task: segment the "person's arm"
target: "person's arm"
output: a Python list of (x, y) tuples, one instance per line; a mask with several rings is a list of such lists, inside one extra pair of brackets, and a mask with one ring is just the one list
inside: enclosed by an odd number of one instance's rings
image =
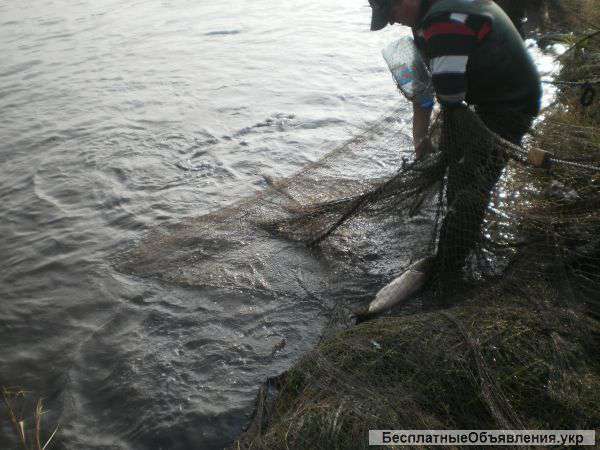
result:
[(415, 151), (415, 157), (417, 160), (431, 152), (432, 148), (428, 133), (432, 111), (432, 107), (424, 107), (417, 102), (413, 102), (413, 139)]

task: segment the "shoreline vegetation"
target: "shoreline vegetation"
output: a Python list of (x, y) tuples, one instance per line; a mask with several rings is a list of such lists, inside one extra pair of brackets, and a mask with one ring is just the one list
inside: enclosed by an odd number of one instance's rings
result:
[[(600, 364), (598, 340), (600, 333), (600, 172), (558, 164), (551, 170), (529, 168), (514, 171), (508, 186), (523, 193), (511, 212), (524, 219), (515, 226), (530, 239), (518, 245), (502, 277), (484, 281), (453, 296), (446, 307), (431, 308), (416, 314), (385, 318), (360, 324), (325, 340), (287, 372), (266, 382), (259, 391), (254, 417), (246, 431), (233, 444), (231, 449), (331, 449), (368, 448), (368, 429), (597, 429), (600, 425)], [(498, 1), (515, 21), (527, 16), (522, 32), (543, 38), (539, 44), (565, 43), (569, 50), (560, 57), (562, 68), (555, 80), (557, 94), (555, 103), (544, 111), (542, 120), (533, 128), (528, 146), (542, 149), (557, 158), (600, 167), (600, 98), (585, 107), (582, 103), (583, 83), (600, 79), (600, 13), (595, 0)]]
[(58, 426), (46, 436), (46, 432), (47, 424), (43, 424), (43, 416), (45, 413), (42, 399), (37, 399), (33, 405), (31, 402), (32, 394), (17, 388), (9, 388), (2, 386), (2, 401), (4, 408), (4, 414), (0, 415), (0, 419), (6, 419), (15, 436), (15, 449), (26, 450), (44, 450), (51, 448), (53, 440), (58, 431)]

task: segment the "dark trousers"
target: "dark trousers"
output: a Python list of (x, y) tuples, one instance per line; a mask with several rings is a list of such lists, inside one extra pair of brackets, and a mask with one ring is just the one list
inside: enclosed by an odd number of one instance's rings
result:
[(481, 239), (481, 229), (492, 191), (502, 173), (506, 163), (501, 141), (494, 137), (490, 130), (504, 139), (519, 146), (532, 122), (534, 115), (507, 111), (503, 112), (478, 110), (476, 115), (465, 108), (444, 109), (440, 148), (443, 153), (448, 167), (446, 191), (447, 212), (441, 225), (435, 267), (436, 274), (445, 283), (458, 280), (467, 257)]

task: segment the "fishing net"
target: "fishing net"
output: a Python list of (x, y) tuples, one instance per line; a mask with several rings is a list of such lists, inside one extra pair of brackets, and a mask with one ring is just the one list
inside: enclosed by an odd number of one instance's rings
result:
[[(410, 262), (425, 255), (438, 255), (434, 274), (413, 309), (398, 305), (389, 316), (336, 333), (325, 333), (327, 339), (284, 376), (270, 382), (261, 391), (257, 415), (246, 440), (241, 439), (234, 448), (366, 448), (367, 429), (591, 429), (599, 423), (600, 380), (597, 356), (600, 242), (600, 174), (592, 168), (599, 164), (597, 151), (577, 156), (572, 149), (576, 142), (598, 150), (598, 129), (561, 122), (561, 108), (547, 111), (548, 119), (520, 146), (515, 145), (530, 119), (459, 108), (442, 112), (433, 131), (438, 150), (418, 161), (403, 160), (398, 149), (412, 144), (394, 113), (291, 178), (273, 181), (256, 196), (209, 215), (166, 228), (156, 229), (128, 253), (124, 269), (140, 275), (155, 274), (168, 281), (193, 285), (232, 285), (251, 291), (262, 290), (276, 295), (308, 295), (287, 272), (291, 248), (340, 268), (345, 277), (368, 273), (379, 281), (370, 294), (399, 274)], [(542, 145), (553, 154), (537, 167), (531, 164), (528, 151)], [(349, 312), (353, 291), (338, 297), (338, 310)], [(274, 402), (267, 401), (272, 386), (280, 392)], [(345, 313), (335, 317), (343, 322)]]
[[(393, 317), (380, 318), (327, 337), (286, 374), (268, 381), (259, 393), (254, 421), (232, 448), (270, 449), (275, 448), (368, 448), (368, 430), (383, 429), (597, 429), (599, 419), (600, 366), (598, 362), (600, 255), (600, 237), (598, 150), (600, 131), (597, 127), (570, 124), (562, 107), (548, 109), (545, 122), (535, 128), (523, 147), (515, 145), (528, 120), (463, 110), (444, 111), (439, 151), (422, 162), (408, 165), (369, 200), (368, 215), (386, 213), (407, 218), (415, 210), (412, 206), (430, 204), (423, 214), (436, 213), (431, 243), (439, 261), (429, 291), (418, 312), (397, 308)], [(535, 161), (535, 149), (541, 145), (553, 153)], [(461, 277), (461, 287), (450, 293), (444, 285)], [(584, 123), (593, 111), (580, 110), (579, 123)], [(430, 182), (414, 183), (418, 173), (426, 176)], [(279, 392), (274, 401), (268, 402), (270, 389)], [(581, 144), (596, 151), (581, 155)], [(494, 127), (513, 142), (490, 130)], [(415, 191), (405, 188), (404, 182), (411, 183)], [(508, 123), (513, 136), (502, 127)], [(420, 194), (428, 193), (422, 204)]]
[[(418, 195), (425, 195), (439, 180), (436, 158), (414, 165), (404, 163), (412, 169), (399, 169), (403, 163), (401, 151), (409, 148), (413, 139), (403, 130), (398, 111), (393, 110), (364, 131), (294, 175), (285, 179), (265, 178), (266, 187), (254, 196), (207, 215), (150, 230), (143, 240), (118, 257), (117, 264), (123, 272), (156, 277), (163, 280), (189, 286), (220, 287), (277, 293), (293, 291), (293, 274), (300, 265), (298, 258), (308, 255), (358, 273), (365, 271), (369, 261), (377, 260), (381, 267), (378, 273), (383, 273), (382, 258), (395, 265), (394, 271), (412, 258), (412, 246), (401, 242), (402, 233), (406, 231), (425, 248), (428, 238), (421, 233), (423, 228), (432, 228), (433, 222), (431, 215), (421, 215), (403, 229), (399, 228), (401, 205), (413, 206)], [(346, 214), (351, 218), (317, 245), (310, 245)], [(374, 255), (385, 243), (389, 247), (379, 255)]]
[[(367, 448), (369, 429), (599, 429), (600, 366), (598, 356), (600, 329), (600, 214), (600, 135), (598, 102), (583, 101), (588, 84), (581, 81), (581, 53), (564, 58), (566, 78), (554, 103), (522, 140), (532, 118), (523, 113), (461, 109), (444, 110), (435, 130), (438, 151), (421, 161), (408, 164), (396, 175), (370, 189), (367, 197), (328, 221), (338, 226), (332, 234), (318, 230), (303, 241), (326, 235), (325, 243), (365, 216), (396, 216), (398, 230), (416, 213), (434, 219), (422, 228), (429, 237), (426, 246), (414, 240), (413, 258), (431, 252), (437, 262), (417, 310), (397, 306), (392, 315), (364, 323), (340, 333), (326, 335), (322, 343), (285, 374), (267, 382), (260, 391), (254, 421), (232, 448)], [(586, 78), (593, 63), (597, 54), (585, 56)], [(326, 217), (313, 206), (310, 217)], [(267, 401), (273, 388), (279, 393), (274, 401)]]
[[(359, 264), (364, 269), (375, 251), (387, 254), (386, 262), (396, 265), (388, 276), (397, 274), (411, 261), (427, 255), (437, 255), (431, 286), (441, 290), (469, 278), (474, 279), (502, 273), (515, 249), (537, 240), (545, 240), (547, 252), (559, 248), (573, 252), (592, 250), (589, 238), (597, 232), (594, 221), (581, 218), (593, 211), (589, 203), (596, 201), (596, 184), (582, 181), (594, 175), (593, 170), (575, 166), (536, 168), (529, 165), (527, 151), (517, 145), (531, 122), (531, 116), (457, 108), (443, 111), (432, 130), (439, 150), (417, 161), (402, 160), (400, 150), (410, 148), (412, 140), (402, 129), (394, 113), (300, 172), (284, 180), (268, 180), (268, 187), (254, 197), (202, 217), (151, 230), (142, 242), (120, 257), (121, 270), (192, 286), (232, 287), (282, 292), (289, 280), (280, 273), (286, 270), (285, 251), (298, 251), (301, 247), (331, 261), (339, 260)], [(571, 128), (569, 133), (560, 134), (563, 144), (570, 139), (585, 140), (590, 148), (596, 146), (593, 136), (585, 138), (585, 130)], [(569, 238), (570, 246), (548, 245), (549, 239), (558, 239), (577, 225), (577, 234)], [(587, 243), (585, 247), (574, 245), (574, 239)], [(552, 139), (550, 131), (544, 131), (544, 139)], [(405, 241), (401, 249), (395, 247), (397, 241)], [(534, 230), (541, 234), (532, 238)]]
[[(460, 107), (441, 110), (429, 131), (436, 150), (417, 161), (411, 158), (412, 138), (405, 130), (399, 109), (387, 114), (366, 130), (286, 180), (267, 179), (264, 191), (216, 212), (150, 231), (145, 238), (117, 259), (121, 271), (191, 286), (229, 287), (272, 296), (305, 297), (314, 291), (294, 272), (308, 268), (312, 260), (326, 262), (313, 271), (314, 278), (376, 280), (358, 300), (353, 290), (339, 289), (332, 320), (346, 324), (350, 304), (364, 303), (415, 260), (430, 255), (434, 262), (425, 289), (407, 304), (399, 305), (387, 316), (340, 333), (326, 332), (323, 342), (284, 376), (270, 381), (260, 392), (256, 417), (248, 433), (234, 448), (366, 448), (367, 429), (590, 429), (600, 423), (600, 381), (597, 352), (600, 274), (600, 136), (597, 103), (583, 106), (576, 87), (565, 90), (555, 105), (544, 111), (544, 119), (524, 138), (535, 117), (516, 110), (489, 110)], [(279, 389), (276, 402), (266, 402), (270, 386)], [(334, 291), (323, 289), (321, 299)]]
[[(274, 293), (290, 290), (291, 274), (290, 254), (304, 251), (351, 271), (374, 272), (388, 279), (402, 271), (410, 262), (425, 256), (435, 256), (429, 287), (433, 294), (444, 295), (469, 278), (477, 279), (500, 274), (509, 263), (515, 247), (528, 240), (532, 227), (542, 228), (555, 227), (559, 210), (569, 204), (568, 220), (574, 220), (573, 211), (587, 195), (589, 187), (580, 183), (582, 177), (590, 176), (589, 169), (571, 166), (553, 168), (544, 152), (536, 170), (528, 165), (528, 150), (520, 145), (535, 116), (515, 110), (491, 110), (457, 107), (443, 110), (433, 122), (430, 132), (436, 151), (417, 161), (407, 159), (412, 147), (412, 138), (404, 129), (398, 109), (386, 115), (364, 131), (291, 177), (275, 180), (265, 177), (267, 187), (256, 195), (216, 212), (150, 231), (143, 241), (119, 257), (118, 265), (123, 271), (192, 286), (231, 287)], [(424, 103), (433, 95), (427, 71), (411, 43), (405, 39), (391, 44), (383, 52), (398, 86), (409, 100)], [(531, 203), (530, 196), (547, 197), (547, 223), (529, 224), (532, 220), (525, 207)], [(586, 136), (578, 129), (578, 141), (586, 140), (590, 153), (597, 145), (594, 136)], [(525, 180), (532, 171), (536, 172), (537, 185)], [(543, 139), (550, 140), (552, 131), (546, 129)], [(568, 136), (563, 134), (560, 140), (566, 144)], [(557, 159), (565, 150), (554, 151)], [(381, 270), (386, 263), (390, 271)]]
[[(597, 282), (598, 232), (598, 128), (569, 123), (559, 107), (545, 111), (547, 119), (523, 142), (535, 116), (513, 110), (474, 109), (463, 106), (443, 109), (433, 121), (429, 135), (437, 150), (417, 161), (408, 159), (413, 139), (406, 131), (398, 110), (393, 110), (361, 133), (294, 175), (278, 181), (265, 177), (266, 188), (254, 196), (210, 214), (150, 230), (143, 240), (118, 257), (117, 265), (123, 272), (153, 277), (183, 285), (242, 289), (274, 296), (283, 293), (305, 297), (307, 286), (295, 275), (300, 269), (327, 276), (324, 266), (309, 268), (311, 260), (326, 261), (333, 274), (345, 271), (347, 276), (372, 275), (382, 286), (417, 259), (430, 255), (434, 262), (426, 288), (427, 294), (442, 302), (467, 283), (505, 276), (507, 267), (523, 281), (540, 274), (540, 267), (569, 263), (563, 269), (582, 277), (593, 287)], [(598, 107), (584, 108), (575, 102), (570, 108), (579, 108), (592, 124)], [(516, 264), (515, 256), (535, 255), (532, 264)], [(407, 71), (406, 66), (395, 74), (399, 87)], [(420, 98), (416, 82), (409, 85), (413, 99)], [(423, 71), (410, 60), (409, 69)], [(393, 74), (399, 63), (389, 61)], [(423, 82), (423, 93), (431, 88)]]

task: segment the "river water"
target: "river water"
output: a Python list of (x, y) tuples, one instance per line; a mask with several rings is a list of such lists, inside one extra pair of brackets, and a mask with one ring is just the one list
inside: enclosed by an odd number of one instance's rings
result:
[[(293, 303), (268, 299), (253, 314), (240, 316), (245, 301), (239, 292), (226, 298), (208, 289), (190, 288), (116, 272), (110, 259), (158, 225), (172, 224), (216, 210), (264, 187), (264, 176), (285, 177), (314, 161), (398, 103), (398, 96), (379, 50), (404, 29), (369, 33), (370, 10), (365, 0), (295, 1), (235, 0), (227, 3), (184, 0), (0, 1), (0, 111), (0, 191), (3, 209), (0, 224), (0, 342), (0, 385), (22, 386), (46, 401), (46, 422), (60, 425), (59, 448), (114, 449), (154, 449), (221, 448), (230, 443), (246, 423), (260, 382), (285, 370), (315, 344), (327, 323), (327, 306), (313, 301)], [(0, 447), (6, 440), (6, 428), (0, 429)]]

